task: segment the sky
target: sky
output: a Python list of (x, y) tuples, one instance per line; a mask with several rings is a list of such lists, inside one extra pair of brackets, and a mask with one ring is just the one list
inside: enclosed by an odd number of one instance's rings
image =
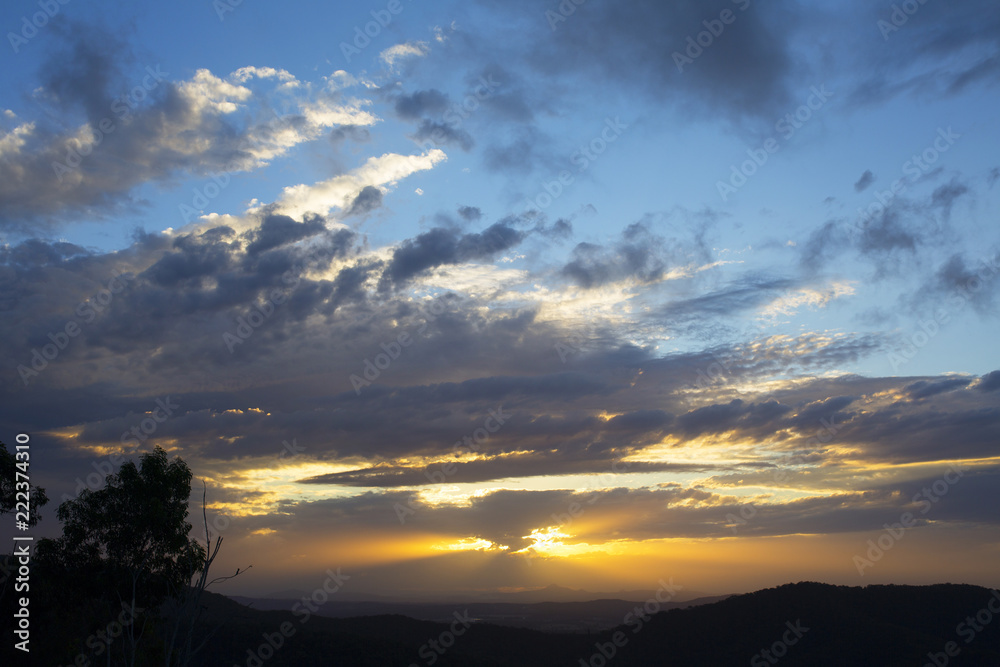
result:
[(62, 3), (5, 3), (0, 108), (0, 437), (11, 447), (18, 432), (32, 438), (32, 479), (52, 497), (36, 534), (58, 536), (56, 506), (157, 445), (184, 460), (194, 473), (191, 520), (202, 541), (202, 484), (212, 535), (225, 538), (216, 571), (254, 566), (217, 592), (258, 595), (320, 586), (330, 569), (351, 576), (344, 591), (409, 599), (562, 586), (593, 591), (656, 590), (664, 579), (695, 593), (737, 593), (804, 579), (840, 584), (961, 582), (1000, 586), (1000, 358), (996, 346), (1000, 260), (1000, 124), (1000, 16), (988, 0), (887, 2), (513, 0), (330, 2)]

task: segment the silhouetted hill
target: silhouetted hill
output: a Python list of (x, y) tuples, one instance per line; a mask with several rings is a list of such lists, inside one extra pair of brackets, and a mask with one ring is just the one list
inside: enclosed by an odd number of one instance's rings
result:
[[(929, 654), (938, 654), (940, 665), (1000, 665), (1000, 616), (987, 609), (992, 599), (994, 608), (1000, 610), (1000, 595), (984, 588), (964, 585), (847, 587), (813, 583), (798, 583), (731, 597), (715, 604), (659, 614), (636, 634), (635, 625), (621, 629), (629, 641), (608, 665), (756, 665), (865, 666), (922, 666), (930, 660)], [(962, 623), (986, 608), (992, 622), (970, 637)], [(950, 641), (959, 652), (951, 658), (945, 652)], [(774, 650), (774, 645), (787, 638), (795, 643)], [(614, 632), (603, 632), (597, 642), (608, 642)], [(760, 652), (765, 650), (772, 651), (773, 662)]]
[[(449, 604), (415, 604), (411, 603), (330, 601), (320, 606), (316, 613), (331, 618), (345, 618), (381, 615), (401, 615), (420, 620), (448, 622), (457, 607), (468, 611), (479, 622), (551, 632), (583, 633), (600, 631), (619, 625), (626, 614), (636, 606), (636, 602), (622, 599), (596, 599), (583, 602), (544, 602), (528, 603), (472, 602), (459, 601)], [(260, 610), (291, 610), (299, 601), (292, 599), (282, 599), (232, 597), (236, 601)], [(680, 602), (666, 602), (660, 608), (666, 610), (716, 602), (728, 596), (715, 596)], [(650, 597), (648, 590), (644, 599)]]
[[(934, 665), (928, 654), (936, 655), (937, 665), (1000, 666), (1000, 615), (989, 608), (1000, 609), (1000, 594), (984, 588), (965, 585), (844, 587), (813, 583), (798, 583), (731, 597), (715, 603), (663, 612), (642, 619), (633, 612), (618, 628), (591, 635), (551, 634), (475, 622), (452, 642), (448, 624), (422, 621), (396, 615), (338, 619), (313, 615), (306, 621), (289, 611), (256, 611), (219, 596), (210, 596), (209, 622), (225, 624), (206, 646), (203, 665), (259, 665), (248, 659), (248, 648), (261, 646), (267, 633), (275, 633), (284, 622), (296, 631), (273, 656), (261, 662), (269, 667), (284, 665), (376, 665), (383, 667), (419, 665), (517, 667), (577, 667), (588, 664), (612, 667), (767, 665), (852, 666)], [(438, 642), (442, 652), (432, 650), (430, 641)], [(966, 619), (980, 615), (972, 626)], [(454, 610), (463, 613), (466, 608), (457, 604)], [(949, 645), (957, 655), (947, 656)]]
[[(486, 590), (454, 594), (445, 594), (430, 592), (410, 592), (391, 595), (349, 591), (338, 592), (338, 600), (342, 602), (371, 602), (409, 604), (501, 603), (584, 602), (601, 599), (610, 599), (642, 602), (650, 596), (650, 590), (622, 590), (615, 592), (595, 592), (579, 589), (573, 589), (552, 584), (542, 588), (507, 591)], [(235, 600), (244, 601), (298, 599), (309, 593), (304, 590), (285, 590), (258, 597), (231, 596)], [(675, 593), (673, 600), (679, 602), (709, 597), (705, 592), (683, 589)]]
[[(590, 635), (562, 635), (476, 623), (466, 627), (455, 620), (454, 625), (417, 620), (397, 615), (374, 616), (345, 619), (335, 619), (286, 611), (255, 611), (221, 596), (207, 594), (206, 626), (219, 628), (207, 643), (200, 657), (204, 665), (244, 665), (260, 667), (247, 651), (257, 649), (266, 642), (265, 634), (275, 638), (283, 623), (289, 624), (295, 633), (283, 640), (283, 646), (262, 663), (270, 667), (305, 667), (322, 665), (387, 667), (432, 664), (444, 667), (503, 667), (509, 665), (565, 665), (574, 655), (583, 653)], [(451, 632), (451, 627), (462, 631), (461, 635), (442, 641), (442, 634)], [(440, 642), (443, 652), (434, 650), (430, 641)], [(461, 617), (465, 608), (455, 609)]]
[[(606, 605), (605, 613), (622, 613), (617, 627), (596, 633), (578, 634), (550, 633), (480, 622), (464, 603), (436, 612), (449, 623), (414, 619), (399, 614), (328, 619), (300, 606), (292, 610), (256, 610), (220, 595), (207, 593), (204, 598), (205, 612), (195, 634), (195, 644), (208, 637), (193, 666), (304, 667), (335, 665), (343, 667), (569, 667), (742, 666), (889, 667), (1000, 666), (1000, 592), (968, 585), (842, 587), (815, 583), (798, 583), (727, 598), (721, 601), (645, 615), (639, 602), (623, 610), (622, 601), (595, 601), (579, 604), (580, 613), (589, 613)], [(32, 665), (68, 664), (73, 659), (45, 657), (89, 653), (80, 634), (62, 624), (57, 608), (34, 616)], [(562, 617), (573, 613), (562, 602), (527, 606), (540, 618), (547, 611)], [(9, 643), (0, 650), (0, 664), (26, 664), (14, 656)], [(103, 656), (91, 656), (91, 664), (104, 664)]]

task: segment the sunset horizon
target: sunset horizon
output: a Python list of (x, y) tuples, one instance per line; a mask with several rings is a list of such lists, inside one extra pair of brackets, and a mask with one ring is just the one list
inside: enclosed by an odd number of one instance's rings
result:
[(668, 602), (741, 595), (808, 581), (842, 587), (964, 585), (1000, 589), (1000, 358), (996, 346), (1000, 276), (1000, 128), (995, 119), (1000, 67), (1000, 16), (989, 2), (821, 3), (729, 1), (610, 4), (599, 0), (339, 3), (278, 6), (222, 0), (186, 7), (43, 1), (3, 11), (7, 47), (0, 124), (0, 326), (5, 378), (0, 385), (0, 440), (48, 502), (31, 508), (40, 521), (4, 514), (3, 538), (43, 543), (40, 568), (114, 555), (114, 546), (84, 537), (116, 520), (91, 502), (106, 496), (137, 512), (148, 495), (189, 492), (186, 543), (165, 518), (134, 526), (177, 546), (169, 581), (173, 588), (223, 540), (211, 567), (211, 592), (238, 599), (329, 597), (330, 602), (583, 602), (599, 598)]

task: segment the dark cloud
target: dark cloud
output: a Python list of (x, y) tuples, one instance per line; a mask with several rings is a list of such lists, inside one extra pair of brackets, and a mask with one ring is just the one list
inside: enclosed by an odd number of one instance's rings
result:
[(938, 394), (953, 391), (968, 386), (972, 380), (964, 378), (953, 378), (933, 382), (922, 380), (914, 383), (905, 387), (905, 391), (909, 394), (910, 398), (916, 400), (929, 398)]
[(349, 139), (360, 144), (369, 141), (371, 137), (371, 133), (369, 129), (363, 126), (355, 125), (343, 125), (332, 129), (329, 136), (332, 143), (339, 143)]
[[(940, 470), (903, 483), (881, 484), (825, 496), (812, 496), (793, 500), (727, 495), (700, 488), (685, 488), (671, 483), (652, 488), (623, 488), (620, 474), (608, 469), (594, 479), (595, 488), (530, 491), (497, 490), (473, 497), (467, 505), (432, 505), (414, 500), (404, 492), (367, 493), (348, 498), (298, 503), (279, 516), (262, 517), (252, 528), (265, 527), (292, 529), (306, 534), (326, 525), (323, 520), (332, 514), (338, 516), (338, 530), (349, 531), (374, 525), (397, 531), (400, 526), (392, 509), (397, 505), (416, 509), (405, 518), (408, 529), (426, 533), (485, 539), (514, 551), (531, 546), (530, 531), (546, 526), (559, 525), (572, 535), (563, 542), (598, 544), (614, 540), (643, 540), (684, 537), (695, 538), (746, 536), (815, 535), (883, 530), (884, 525), (898, 523), (902, 513), (909, 512), (914, 517), (913, 530), (928, 526), (930, 520), (947, 522), (970, 520), (991, 528), (997, 524), (997, 516), (991, 509), (1000, 498), (997, 470), (974, 470), (942, 466)], [(947, 479), (946, 492), (927, 501), (924, 490), (939, 489)], [(749, 504), (754, 511), (750, 520), (734, 522), (734, 517), (744, 516)], [(572, 506), (582, 509), (576, 522), (566, 509)], [(736, 475), (749, 478), (748, 469)]]
[(515, 229), (505, 222), (498, 222), (479, 233), (460, 234), (456, 229), (438, 227), (405, 242), (395, 250), (380, 283), (380, 290), (401, 286), (420, 273), (440, 266), (487, 258), (517, 245), (525, 238), (526, 233)]
[[(449, 483), (477, 483), (502, 479), (556, 475), (591, 474), (607, 473), (615, 463), (607, 459), (574, 459), (561, 455), (534, 453), (530, 454), (516, 454), (495, 459), (464, 462), (457, 460), (453, 462), (453, 472), (447, 476)], [(326, 474), (300, 480), (300, 483), (341, 485), (368, 488), (394, 488), (408, 486), (423, 486), (438, 483), (441, 473), (441, 464), (418, 468), (395, 466), (382, 466), (347, 472)], [(703, 472), (710, 467), (704, 464), (649, 463), (638, 462), (626, 465), (620, 463), (617, 467), (633, 474), (659, 472)]]
[(963, 254), (954, 254), (941, 264), (937, 270), (912, 297), (913, 307), (918, 309), (930, 299), (943, 303), (951, 312), (969, 303), (982, 315), (991, 315), (995, 313), (994, 308), (997, 296), (997, 288), (1000, 283), (1000, 253), (995, 253), (974, 263), (968, 262)]
[(417, 91), (409, 95), (403, 94), (396, 98), (394, 106), (396, 112), (401, 118), (409, 120), (416, 120), (428, 115), (441, 116), (447, 108), (449, 103), (447, 95), (435, 89)]
[[(791, 3), (766, 4), (725, 2), (718, 0), (703, 2), (596, 4), (578, 7), (568, 18), (561, 15), (557, 7), (538, 0), (524, 0), (503, 6), (503, 12), (544, 17), (535, 28), (539, 32), (527, 57), (536, 70), (552, 76), (566, 77), (567, 67), (583, 77), (599, 77), (600, 85), (623, 86), (663, 101), (735, 119), (753, 118), (771, 120), (791, 104), (789, 91), (795, 72), (789, 38), (798, 28)], [(706, 28), (705, 22), (718, 22), (723, 31), (708, 48), (689, 47)], [(719, 21), (722, 11), (732, 12), (731, 23), (725, 26)], [(500, 7), (496, 2), (483, 0), (489, 7)], [(690, 60), (684, 60), (687, 49), (691, 49)]]
[(826, 222), (812, 232), (801, 250), (800, 264), (807, 272), (814, 273), (823, 269), (825, 265), (849, 248), (853, 230), (848, 228), (843, 222), (831, 220)]
[(1000, 167), (994, 167), (987, 173), (987, 182), (991, 190), (998, 180), (1000, 180)]
[(173, 246), (176, 251), (166, 254), (162, 257), (141, 275), (154, 285), (165, 287), (176, 287), (183, 283), (201, 282), (203, 278), (214, 277), (217, 273), (224, 274), (231, 268), (233, 259), (233, 247), (226, 243), (204, 243), (189, 234), (178, 238), (174, 241)]
[[(287, 216), (281, 215), (267, 215), (262, 220), (260, 226), (247, 235), (252, 239), (246, 248), (246, 252), (251, 256), (314, 236), (327, 230), (322, 219), (317, 217), (310, 218), (300, 223)], [(365, 194), (363, 189), (359, 199)]]
[(868, 188), (875, 180), (875, 177), (871, 170), (866, 170), (854, 185), (855, 192), (862, 192)]
[(811, 402), (799, 409), (794, 416), (787, 421), (798, 429), (806, 430), (813, 429), (826, 423), (841, 423), (851, 418), (853, 414), (843, 410), (856, 401), (858, 397), (848, 396), (839, 396)]
[(659, 309), (658, 315), (669, 325), (683, 331), (691, 327), (702, 327), (706, 325), (709, 318), (719, 318), (730, 319), (733, 315), (760, 307), (776, 299), (786, 291), (799, 285), (797, 281), (790, 279), (759, 276), (747, 276), (736, 283), (700, 296), (672, 301)]
[(4, 263), (24, 269), (37, 269), (41, 267), (60, 264), (74, 256), (86, 256), (91, 255), (89, 251), (77, 245), (61, 241), (53, 242), (48, 242), (38, 239), (29, 239), (17, 245), (11, 246), (6, 245), (0, 249), (0, 255)]
[(535, 231), (542, 236), (554, 240), (566, 240), (572, 237), (573, 233), (573, 227), (571, 221), (561, 218), (549, 225), (546, 220), (541, 220), (536, 227)]
[(492, 171), (524, 174), (532, 171), (540, 166), (548, 165), (556, 169), (563, 169), (567, 166), (554, 161), (548, 151), (547, 141), (534, 126), (517, 126), (510, 131), (514, 138), (504, 141), (496, 142), (484, 149), (483, 158), (485, 166)]
[(993, 371), (983, 376), (975, 385), (975, 389), (985, 392), (992, 392), (1000, 389), (1000, 370), (996, 371)]
[(458, 210), (459, 216), (464, 220), (468, 222), (474, 222), (482, 218), (482, 213), (479, 208), (470, 206), (461, 206)]
[(677, 422), (680, 432), (688, 436), (695, 437), (708, 433), (720, 433), (735, 429), (756, 430), (778, 420), (793, 409), (774, 400), (763, 403), (747, 403), (737, 398), (726, 404), (716, 404), (694, 410), (678, 417)]
[[(988, 11), (991, 6), (989, 0), (975, 0), (959, 4), (924, 4), (901, 25), (892, 24), (893, 7), (870, 7), (870, 20), (876, 24), (883, 38), (877, 40), (859, 39), (849, 44), (854, 56), (867, 65), (862, 71), (867, 73), (851, 93), (852, 103), (882, 103), (898, 95), (909, 94), (924, 98), (958, 94), (974, 85), (995, 85), (1000, 78), (1000, 20)], [(972, 52), (973, 57), (959, 57)]]
[(471, 150), (475, 143), (468, 131), (461, 127), (465, 112), (459, 113), (459, 107), (451, 102), (447, 94), (435, 89), (429, 89), (401, 95), (395, 98), (394, 109), (401, 119), (419, 121), (416, 131), (411, 138), (424, 148), (454, 145), (465, 151)]
[(463, 129), (444, 122), (422, 119), (412, 139), (425, 148), (431, 143), (435, 146), (456, 145), (466, 151), (472, 150), (474, 142), (470, 134)]
[[(664, 276), (671, 249), (665, 240), (652, 233), (645, 224), (638, 222), (630, 225), (623, 231), (620, 240), (610, 248), (586, 242), (580, 243), (574, 248), (569, 262), (562, 269), (560, 273), (582, 287), (591, 288), (622, 280), (633, 279), (643, 283), (655, 282)], [(554, 226), (559, 231), (559, 221)]]
[(346, 209), (345, 215), (349, 216), (356, 215), (364, 215), (381, 206), (383, 197), (381, 190), (374, 186), (365, 186)]
[(868, 222), (863, 229), (858, 240), (858, 247), (862, 253), (875, 255), (891, 253), (898, 250), (904, 250), (912, 253), (916, 251), (921, 240), (917, 233), (906, 227), (900, 214), (894, 207), (885, 210), (874, 219)]
[(950, 220), (952, 208), (957, 199), (969, 192), (969, 188), (957, 179), (953, 179), (950, 183), (940, 186), (934, 190), (931, 199), (931, 205), (932, 207), (941, 209), (945, 220)]
[[(177, 73), (165, 70), (158, 64), (139, 63), (121, 40), (100, 27), (74, 25), (72, 29), (54, 31), (67, 46), (54, 49), (42, 69), (43, 84), (33, 95), (55, 121), (38, 120), (22, 146), (0, 160), (0, 227), (22, 234), (31, 234), (82, 217), (101, 219), (104, 215), (141, 210), (145, 205), (133, 191), (146, 182), (174, 182), (180, 175), (213, 178), (212, 186), (226, 187), (233, 173), (258, 167), (264, 156), (283, 152), (290, 134), (301, 136), (320, 129), (298, 113), (275, 116), (273, 110), (242, 114), (225, 114), (200, 97), (199, 86), (214, 86), (214, 82), (197, 80), (209, 74), (201, 70), (192, 81), (177, 84)], [(81, 115), (86, 127), (82, 135), (90, 141), (79, 140)], [(186, 194), (181, 203), (193, 201)], [(184, 148), (177, 148), (182, 135)], [(191, 214), (182, 214), (189, 222)]]

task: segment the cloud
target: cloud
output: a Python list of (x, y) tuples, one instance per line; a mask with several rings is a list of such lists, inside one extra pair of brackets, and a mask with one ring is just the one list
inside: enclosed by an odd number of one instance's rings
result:
[[(611, 247), (584, 242), (579, 243), (573, 250), (570, 259), (561, 269), (561, 274), (582, 287), (589, 289), (624, 280), (634, 280), (640, 283), (652, 283), (663, 279), (668, 269), (668, 261), (678, 259), (685, 251), (680, 244), (672, 244), (665, 239), (653, 233), (644, 222), (629, 224), (622, 232), (620, 239)], [(568, 222), (558, 220), (548, 233), (566, 237), (572, 229)]]
[(920, 11), (908, 16), (905, 24), (898, 26), (892, 25), (890, 8), (870, 8), (871, 21), (876, 23), (884, 37), (880, 40), (858, 40), (848, 45), (856, 59), (869, 64), (867, 68), (857, 70), (868, 74), (853, 83), (852, 103), (883, 103), (899, 95), (908, 94), (924, 98), (958, 94), (974, 85), (995, 85), (1000, 79), (1000, 22), (992, 15), (984, 19), (983, 12), (990, 6), (988, 0), (977, 0), (957, 6), (922, 4)]
[(875, 180), (875, 177), (871, 170), (866, 170), (854, 185), (855, 192), (862, 192), (868, 188)]
[[(660, 4), (634, 3), (580, 7), (569, 18), (559, 14), (558, 9), (538, 0), (524, 0), (502, 7), (505, 12), (521, 15), (528, 13), (548, 17), (536, 25), (537, 34), (526, 57), (537, 71), (548, 76), (565, 76), (567, 67), (582, 76), (665, 102), (732, 119), (773, 119), (791, 103), (790, 91), (795, 73), (790, 38), (801, 28), (789, 3), (761, 5), (713, 0), (707, 3), (685, 2)], [(718, 21), (723, 10), (732, 12), (733, 20), (709, 47), (690, 48), (689, 44), (706, 28), (704, 21)], [(484, 0), (483, 4), (496, 9), (498, 4)], [(632, 19), (641, 14), (641, 22)]]
[(463, 129), (446, 123), (423, 119), (412, 137), (415, 142), (422, 146), (431, 142), (435, 145), (446, 145), (453, 144), (459, 146), (462, 150), (469, 151), (474, 146), (474, 141), (469, 133)]
[(365, 186), (352, 202), (345, 212), (345, 216), (360, 215), (364, 215), (382, 205), (383, 194), (381, 190), (373, 186)]
[(428, 170), (448, 158), (442, 150), (433, 149), (423, 154), (407, 156), (389, 153), (370, 158), (360, 167), (354, 170), (311, 185), (301, 184), (284, 188), (278, 198), (271, 207), (272, 212), (300, 218), (308, 214), (326, 216), (335, 208), (344, 208), (346, 202), (355, 200), (367, 186), (391, 186), (403, 178), (417, 172)]
[(919, 381), (905, 387), (905, 390), (909, 395), (911, 399), (923, 399), (934, 396), (941, 393), (953, 391), (968, 386), (972, 380), (965, 378), (953, 378), (934, 382), (930, 382), (923, 380)]
[(482, 212), (478, 207), (466, 206), (461, 206), (458, 210), (459, 216), (464, 220), (468, 222), (475, 222), (482, 218)]
[(981, 377), (975, 385), (975, 389), (985, 392), (991, 392), (1000, 389), (1000, 371), (993, 371)]
[(792, 279), (757, 276), (747, 276), (727, 286), (700, 296), (674, 300), (660, 307), (658, 314), (664, 321), (679, 329), (689, 325), (704, 325), (707, 318), (729, 318), (738, 313), (759, 308), (778, 299), (782, 293), (799, 286), (798, 282)]
[(969, 188), (955, 178), (950, 183), (937, 187), (932, 194), (931, 201), (932, 207), (941, 209), (945, 220), (950, 220), (952, 208), (956, 200), (969, 192)]
[(400, 287), (416, 276), (430, 269), (449, 264), (456, 264), (489, 257), (519, 244), (527, 235), (502, 221), (493, 224), (481, 233), (459, 234), (455, 229), (438, 227), (405, 242), (395, 250), (380, 283), (380, 290)]
[[(67, 52), (54, 51), (44, 68), (45, 84), (34, 94), (41, 105), (54, 108), (53, 116), (64, 122), (60, 128), (34, 123), (20, 124), (0, 139), (0, 226), (25, 234), (40, 224), (52, 226), (84, 216), (100, 216), (140, 206), (132, 191), (146, 182), (170, 182), (180, 176), (246, 171), (264, 166), (299, 143), (311, 140), (340, 123), (357, 127), (375, 124), (377, 118), (364, 109), (361, 100), (314, 97), (287, 72), (270, 68), (242, 68), (224, 78), (200, 68), (190, 80), (177, 81), (158, 65), (130, 68), (135, 59), (121, 42), (98, 29), (74, 30)], [(292, 110), (281, 117), (260, 101), (270, 97)], [(272, 87), (261, 91), (247, 86), (250, 82)]]
[(246, 246), (247, 255), (257, 255), (263, 252), (319, 234), (327, 229), (322, 219), (314, 218), (300, 223), (287, 216), (277, 215), (270, 215), (263, 218), (259, 228), (248, 234), (253, 240)]
[(839, 221), (829, 220), (811, 232), (807, 241), (802, 246), (800, 258), (800, 266), (811, 274), (823, 269), (825, 265), (849, 248), (852, 241), (852, 238), (845, 224)]
[(925, 307), (927, 300), (942, 301), (947, 300), (950, 308), (960, 307), (969, 302), (980, 315), (988, 316), (994, 314), (1000, 275), (1000, 253), (995, 252), (991, 255), (981, 259), (977, 262), (969, 262), (963, 254), (955, 253), (939, 265), (937, 271), (916, 290), (910, 299), (915, 307)]
[(535, 230), (539, 234), (547, 238), (555, 240), (566, 240), (572, 237), (573, 233), (573, 227), (571, 221), (561, 218), (550, 224), (544, 219), (540, 220)]
[(449, 101), (447, 95), (436, 89), (430, 89), (415, 92), (411, 94), (397, 97), (394, 104), (395, 111), (401, 118), (411, 120), (419, 119), (427, 115), (441, 115), (448, 107)]
[(425, 56), (430, 50), (428, 44), (422, 41), (412, 41), (394, 45), (382, 51), (379, 55), (379, 59), (390, 68), (394, 68), (397, 63), (408, 58)]
[(864, 226), (860, 236), (858, 245), (861, 252), (865, 254), (888, 254), (898, 250), (903, 250), (915, 252), (920, 241), (920, 236), (904, 226), (899, 212), (893, 208), (885, 210), (873, 220)]

